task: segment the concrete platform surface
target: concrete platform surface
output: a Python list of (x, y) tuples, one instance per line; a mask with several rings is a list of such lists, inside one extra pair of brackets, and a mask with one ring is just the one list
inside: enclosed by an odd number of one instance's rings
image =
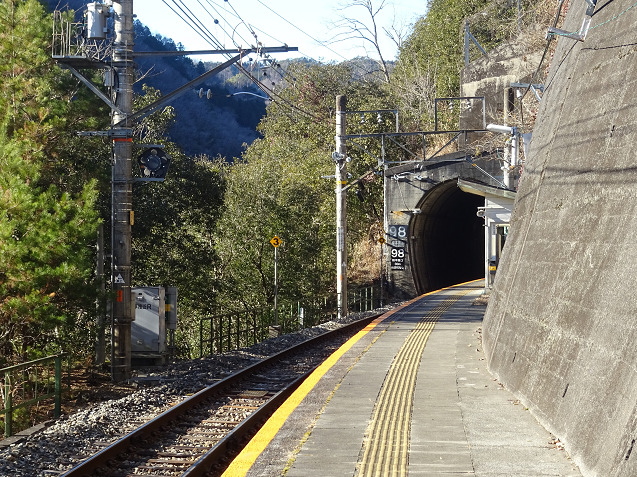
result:
[[(473, 304), (482, 291), (478, 284), (464, 285), (469, 293), (461, 297), (443, 313), (427, 340), (416, 375), (411, 412), (407, 474), (398, 470), (387, 475), (432, 476), (528, 477), (535, 476), (581, 476), (580, 472), (552, 435), (488, 372), (481, 344), (481, 323), (486, 307)], [(245, 475), (302, 477), (319, 476), (358, 476), (376, 401), (393, 359), (421, 319), (451, 294), (459, 292), (457, 286), (426, 296), (390, 316), (363, 337), (329, 370), (284, 423), (274, 438)]]

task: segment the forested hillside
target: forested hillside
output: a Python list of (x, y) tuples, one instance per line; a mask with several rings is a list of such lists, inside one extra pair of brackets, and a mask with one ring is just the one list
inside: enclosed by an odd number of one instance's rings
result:
[[(400, 109), (402, 131), (428, 129), (432, 125), (433, 98), (458, 94), (463, 54), (461, 32), (465, 18), (494, 7), (509, 25), (516, 14), (514, 5), (473, 0), (431, 0), (428, 15), (419, 20), (404, 43), (387, 83), (382, 74), (360, 75), (359, 63), (323, 64), (311, 61), (282, 62), (276, 91), (266, 108), (263, 100), (225, 96), (236, 87), (244, 88), (234, 72), (203, 86), (214, 94), (210, 100), (190, 94), (142, 121), (135, 129), (135, 143), (163, 143), (173, 160), (166, 182), (134, 185), (133, 285), (177, 285), (180, 299), (177, 344), (181, 357), (192, 358), (198, 337), (198, 320), (214, 311), (272, 305), (274, 268), (270, 239), (277, 234), (283, 242), (279, 250), (280, 301), (328, 295), (334, 290), (334, 181), (321, 177), (333, 174), (335, 96), (347, 94), (349, 110)], [(98, 130), (108, 128), (109, 109), (69, 73), (50, 60), (52, 29), (51, 13), (37, 0), (8, 0), (0, 3), (0, 106), (3, 112), (0, 124), (0, 366), (59, 351), (74, 352), (77, 358), (89, 359), (96, 335), (105, 332), (95, 325), (104, 303), (94, 268), (98, 225), (110, 230), (110, 143), (106, 139), (76, 137), (77, 130)], [(366, 175), (357, 193), (348, 195), (348, 238), (352, 284), (368, 284), (378, 277), (377, 240), (382, 232), (382, 183), (377, 170), (381, 144), (375, 139), (363, 139), (349, 150), (352, 178)], [(180, 85), (209, 66), (179, 56), (155, 62), (139, 62), (136, 109)], [(394, 128), (394, 115), (377, 119), (375, 114), (352, 121), (350, 132), (374, 133)], [(136, 24), (136, 47), (146, 51), (178, 48), (171, 40), (154, 36), (142, 25)], [(474, 31), (483, 45), (493, 45), (512, 34), (505, 29), (485, 26)], [(394, 147), (394, 161), (407, 155), (402, 149)]]

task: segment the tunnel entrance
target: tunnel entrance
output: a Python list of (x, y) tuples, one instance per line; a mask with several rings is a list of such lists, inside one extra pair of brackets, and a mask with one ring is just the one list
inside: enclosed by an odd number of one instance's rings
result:
[(434, 187), (420, 201), (418, 207), (422, 213), (413, 217), (410, 227), (411, 232), (410, 245), (412, 264), (412, 271), (417, 293), (420, 294), (447, 286), (484, 277), (484, 220), (476, 215), (477, 208), (484, 205), (484, 198), (479, 196), (463, 192), (457, 185), (457, 180), (451, 180)]

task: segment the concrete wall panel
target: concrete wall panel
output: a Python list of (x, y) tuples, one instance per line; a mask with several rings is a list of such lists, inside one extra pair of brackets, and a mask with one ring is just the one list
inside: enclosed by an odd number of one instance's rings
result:
[[(585, 475), (612, 476), (637, 476), (637, 450), (633, 450), (637, 436), (637, 304), (637, 169), (637, 44), (634, 39), (637, 16), (632, 0), (617, 0), (598, 6), (589, 34), (583, 43), (560, 37), (551, 65), (527, 163), (520, 184), (509, 235), (484, 322), (484, 343), (490, 368), (506, 387), (514, 391), (539, 419), (562, 440)], [(586, 2), (577, 0), (570, 5), (564, 28), (571, 31), (580, 29)]]

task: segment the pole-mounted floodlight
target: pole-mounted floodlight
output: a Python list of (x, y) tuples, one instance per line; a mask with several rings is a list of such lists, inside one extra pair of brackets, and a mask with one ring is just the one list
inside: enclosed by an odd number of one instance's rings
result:
[(491, 132), (505, 134), (513, 135), (516, 128), (508, 126), (493, 124), (488, 124), (486, 127), (487, 130)]

